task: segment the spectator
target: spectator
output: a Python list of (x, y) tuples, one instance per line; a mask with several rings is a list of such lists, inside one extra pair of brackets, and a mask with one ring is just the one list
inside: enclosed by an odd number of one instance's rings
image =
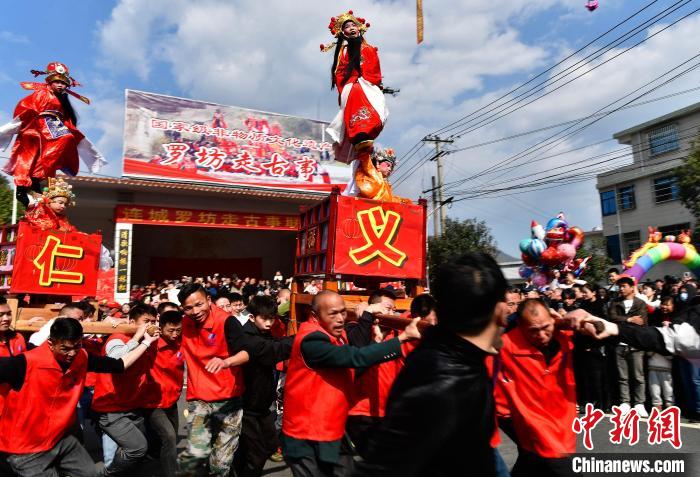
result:
[[(674, 400), (672, 374), (672, 361), (670, 357), (654, 352), (650, 354), (648, 362), (649, 375), (648, 376), (651, 401), (651, 405), (659, 410), (663, 408), (673, 406)], [(674, 302), (673, 297), (665, 297), (660, 303), (659, 307), (652, 315), (649, 320), (649, 326), (670, 326), (673, 320), (674, 308)]]
[[(616, 359), (618, 371), (620, 407), (624, 414), (629, 411), (632, 404), (639, 415), (643, 417), (649, 417), (644, 405), (645, 397), (644, 352), (630, 346), (626, 343), (620, 342), (616, 348)], [(628, 277), (621, 277), (614, 283), (618, 289), (619, 297), (610, 304), (609, 315), (611, 321), (617, 323), (627, 322), (642, 326), (647, 325), (647, 311), (646, 304), (635, 296), (635, 288), (633, 279)]]
[[(577, 370), (577, 394), (579, 404), (583, 406), (587, 403), (592, 403), (596, 409), (608, 409), (610, 401), (609, 383), (610, 379), (608, 369), (608, 350), (603, 346), (587, 346), (577, 343), (574, 349), (576, 354), (574, 358), (580, 366)], [(607, 317), (606, 306), (597, 296), (592, 285), (586, 283), (582, 288), (582, 300), (579, 305), (580, 308), (595, 316)]]
[(215, 305), (230, 315), (234, 314), (233, 313), (230, 299), (228, 294), (221, 293), (217, 297), (214, 302)]

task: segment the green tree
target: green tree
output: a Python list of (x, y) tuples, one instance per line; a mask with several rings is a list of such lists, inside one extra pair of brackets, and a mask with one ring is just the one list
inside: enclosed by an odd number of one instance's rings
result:
[(681, 165), (676, 170), (676, 176), (678, 179), (678, 183), (680, 199), (684, 206), (689, 209), (695, 219), (695, 224), (694, 243), (700, 243), (700, 136), (693, 142), (691, 152)]
[(12, 215), (13, 195), (13, 190), (8, 181), (4, 176), (0, 175), (0, 226), (11, 222)]
[(577, 252), (577, 258), (583, 258), (590, 257), (585, 270), (581, 278), (592, 284), (607, 283), (607, 270), (611, 268), (613, 263), (607, 254), (605, 240), (602, 238), (597, 237), (592, 239), (585, 241), (583, 245)]
[(447, 261), (452, 257), (458, 256), (467, 252), (480, 251), (490, 254), (495, 258), (498, 252), (496, 244), (490, 229), (485, 222), (477, 219), (466, 219), (462, 221), (446, 218), (444, 230), (441, 236), (428, 238), (428, 259), (430, 270), (434, 270), (436, 266)]

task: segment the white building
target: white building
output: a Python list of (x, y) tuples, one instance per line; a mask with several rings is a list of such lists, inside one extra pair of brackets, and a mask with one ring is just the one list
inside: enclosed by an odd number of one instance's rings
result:
[[(693, 216), (680, 202), (675, 170), (689, 153), (700, 131), (700, 102), (687, 107), (619, 132), (612, 136), (620, 143), (632, 146), (633, 164), (597, 176), (597, 186), (600, 196), (603, 227), (608, 253), (617, 265), (647, 240), (647, 226), (656, 226), (665, 235), (678, 235), (680, 230), (692, 228), (694, 224)], [(681, 264), (667, 261), (653, 268), (645, 278), (656, 279), (667, 274), (680, 275), (686, 270)]]

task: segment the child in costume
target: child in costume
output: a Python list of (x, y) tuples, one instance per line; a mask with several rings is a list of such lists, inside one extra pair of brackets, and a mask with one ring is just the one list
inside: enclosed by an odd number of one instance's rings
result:
[(17, 199), (26, 206), (29, 204), (28, 190), (40, 191), (42, 180), (55, 177), (56, 172), (60, 170), (69, 175), (77, 175), (79, 168), (79, 157), (87, 164), (92, 172), (96, 172), (107, 162), (88, 139), (77, 129), (77, 117), (67, 95), (71, 95), (89, 104), (88, 99), (74, 92), (70, 88), (79, 84), (69, 75), (68, 66), (58, 62), (48, 63), (46, 71), (30, 70), (35, 76), (46, 75), (45, 83), (23, 82), (20, 86), (34, 92), (20, 101), (14, 110), (14, 118), (11, 122), (0, 127), (0, 148), (5, 149), (17, 133), (17, 138), (12, 149), (9, 161), (4, 168), (4, 172), (14, 177)]
[(361, 156), (358, 160), (358, 165), (355, 173), (354, 180), (357, 190), (358, 195), (366, 198), (383, 201), (394, 202), (411, 203), (411, 200), (394, 196), (388, 179), (395, 165), (396, 159), (393, 149), (388, 148), (375, 150), (370, 156)]
[[(336, 160), (353, 164), (353, 177), (357, 173), (360, 163), (368, 161), (373, 151), (373, 143), (384, 127), (388, 114), (382, 89), (382, 77), (377, 48), (367, 43), (362, 35), (370, 25), (362, 18), (357, 18), (351, 10), (331, 19), (329, 29), (332, 35), (337, 38), (336, 42), (321, 47), (322, 52), (328, 51), (335, 46), (334, 60), (331, 72), (331, 85), (338, 89), (340, 110), (327, 129), (328, 133), (333, 140)], [(354, 184), (350, 183), (348, 189), (354, 189)]]
[(72, 186), (67, 183), (62, 179), (49, 179), (49, 186), (45, 189), (43, 194), (32, 200), (25, 214), (24, 220), (30, 224), (45, 230), (58, 230), (68, 232), (73, 232), (77, 230), (69, 221), (66, 215), (66, 208), (75, 204), (75, 196), (72, 191)]

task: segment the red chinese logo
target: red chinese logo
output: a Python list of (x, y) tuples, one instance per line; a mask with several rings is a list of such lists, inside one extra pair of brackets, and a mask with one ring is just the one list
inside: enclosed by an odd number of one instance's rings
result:
[(680, 433), (680, 409), (674, 405), (660, 412), (657, 408), (653, 408), (648, 419), (648, 444), (653, 445), (661, 444), (665, 441), (669, 442), (675, 449), (681, 448), (682, 444)]
[(77, 284), (83, 282), (84, 276), (82, 273), (59, 270), (55, 267), (57, 258), (66, 258), (79, 259), (83, 257), (83, 249), (80, 247), (62, 244), (58, 237), (48, 235), (41, 251), (33, 261), (33, 264), (40, 270), (39, 284), (46, 287), (51, 286), (56, 283), (68, 283)]
[(401, 267), (407, 258), (406, 254), (392, 245), (398, 233), (401, 217), (396, 211), (384, 211), (380, 205), (367, 210), (358, 211), (357, 218), (360, 225), (360, 231), (366, 242), (362, 247), (348, 251), (350, 258), (358, 265), (362, 265), (378, 257), (397, 267)]
[(289, 161), (285, 160), (279, 153), (273, 153), (270, 161), (260, 164), (260, 166), (267, 171), (272, 176), (279, 177), (285, 175), (285, 173), (289, 168)]
[(572, 431), (577, 434), (584, 433), (584, 437), (583, 442), (585, 447), (590, 450), (593, 450), (592, 435), (592, 431), (604, 416), (604, 411), (594, 408), (593, 404), (587, 402), (584, 416), (575, 418), (572, 424)]
[(161, 161), (160, 164), (167, 165), (179, 162), (184, 158), (185, 152), (189, 151), (189, 146), (184, 143), (167, 143), (162, 145), (166, 152), (166, 158)]

